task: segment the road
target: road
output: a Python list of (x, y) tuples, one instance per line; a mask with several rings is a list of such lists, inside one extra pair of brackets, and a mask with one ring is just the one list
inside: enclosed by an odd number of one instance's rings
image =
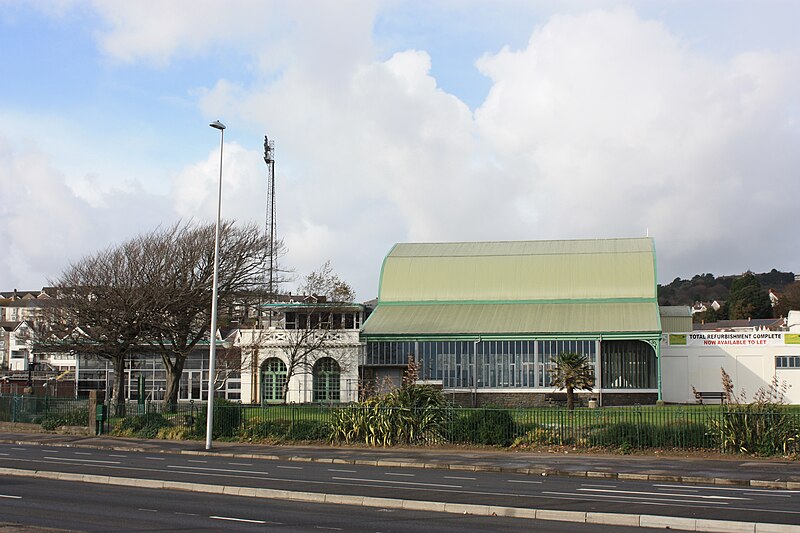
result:
[[(635, 515), (652, 515), (719, 520), (800, 525), (800, 491), (746, 487), (702, 485), (561, 477), (483, 472), (459, 472), (450, 470), (385, 468), (347, 464), (305, 463), (199, 455), (137, 452), (43, 446), (21, 446), (0, 443), (0, 468), (91, 474), (124, 478), (166, 480), (192, 483), (386, 498), (427, 502), (438, 502)], [(12, 478), (1, 478), (4, 484)]]
[[(408, 533), (514, 532), (522, 531), (599, 533), (609, 531), (607, 526), (493, 517), (291, 502), (197, 493), (175, 492), (26, 478), (0, 478), (0, 523), (15, 523), (74, 531), (241, 531), (270, 530), (285, 532), (357, 532)], [(615, 528), (620, 533), (647, 531), (641, 528)]]

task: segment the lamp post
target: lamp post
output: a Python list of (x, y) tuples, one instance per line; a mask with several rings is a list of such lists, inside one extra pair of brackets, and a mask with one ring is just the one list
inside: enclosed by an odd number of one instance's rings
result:
[(222, 191), (222, 170), (224, 135), (225, 125), (218, 120), (208, 125), (220, 131), (220, 155), (219, 176), (218, 199), (216, 217), (213, 274), (211, 318), (210, 333), (209, 362), (208, 395), (207, 409), (206, 450), (211, 450), (212, 446), (213, 412), (213, 406), (214, 394), (217, 316), (218, 275), (219, 259), (220, 222)]

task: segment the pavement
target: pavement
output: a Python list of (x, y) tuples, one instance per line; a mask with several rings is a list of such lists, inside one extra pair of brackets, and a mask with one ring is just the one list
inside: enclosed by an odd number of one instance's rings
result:
[(421, 448), (370, 448), (362, 447), (273, 445), (215, 441), (211, 450), (206, 450), (203, 441), (179, 441), (97, 436), (68, 435), (22, 431), (11, 431), (0, 428), (0, 442), (21, 445), (39, 445), (184, 454), (213, 455), (254, 459), (365, 465), (402, 468), (432, 468), (462, 471), (512, 472), (538, 476), (568, 476), (702, 484), (730, 485), (793, 490), (800, 490), (800, 461), (796, 460), (751, 457), (738, 455), (709, 457), (697, 456), (588, 454), (560, 450), (556, 453), (489, 449), (429, 447)]

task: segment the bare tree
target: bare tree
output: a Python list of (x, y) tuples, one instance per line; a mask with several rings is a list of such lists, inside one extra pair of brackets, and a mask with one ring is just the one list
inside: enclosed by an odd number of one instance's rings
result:
[[(165, 400), (173, 404), (177, 402), (180, 380), (187, 357), (199, 342), (207, 338), (214, 343), (216, 332), (209, 332), (212, 293), (215, 226), (210, 224), (202, 225), (190, 223), (176, 226), (162, 234), (163, 260), (158, 269), (159, 284), (158, 303), (153, 314), (148, 340), (160, 355), (167, 374)], [(270, 241), (252, 224), (238, 227), (226, 221), (220, 228), (220, 243), (218, 297), (223, 304), (243, 294), (253, 297), (263, 292), (262, 281), (264, 260), (269, 254)]]
[(284, 321), (284, 330), (277, 341), (286, 363), (286, 377), (283, 387), (282, 400), (286, 400), (290, 383), (293, 377), (300, 374), (311, 374), (320, 359), (329, 357), (337, 361), (340, 371), (348, 371), (358, 361), (349, 353), (347, 329), (357, 329), (354, 314), (361, 314), (358, 306), (354, 305), (355, 293), (352, 288), (333, 271), (330, 261), (326, 261), (317, 271), (312, 272), (305, 277), (299, 288), (300, 292), (308, 295), (303, 303), (285, 307), (287, 317), (290, 312), (293, 319)]
[[(208, 339), (214, 343), (216, 332), (209, 333), (213, 274), (215, 226), (211, 224), (177, 223), (142, 235), (71, 265), (54, 284), (61, 296), (37, 336), (38, 350), (57, 349), (96, 356), (111, 362), (115, 372), (113, 396), (120, 411), (124, 408), (124, 367), (126, 358), (147, 349), (160, 355), (167, 374), (166, 400), (177, 402), (180, 380), (187, 357), (201, 340)], [(254, 294), (261, 290), (264, 258), (268, 253), (268, 241), (254, 224), (235, 227), (232, 222), (224, 222), (220, 228), (219, 299), (223, 302), (242, 292)]]
[(308, 274), (303, 280), (298, 289), (298, 293), (315, 296), (323, 296), (327, 301), (334, 302), (351, 302), (355, 301), (355, 293), (351, 286), (339, 277), (333, 270), (329, 259), (319, 269)]
[(115, 382), (111, 393), (118, 413), (124, 413), (124, 374), (125, 360), (136, 351), (144, 337), (149, 333), (154, 297), (149, 267), (153, 261), (158, 261), (160, 250), (144, 235), (87, 257), (73, 264), (53, 283), (60, 295), (57, 304), (46, 308), (45, 315), (38, 326), (34, 341), (36, 351), (49, 350), (70, 351), (77, 354), (92, 355), (110, 362), (115, 372)]

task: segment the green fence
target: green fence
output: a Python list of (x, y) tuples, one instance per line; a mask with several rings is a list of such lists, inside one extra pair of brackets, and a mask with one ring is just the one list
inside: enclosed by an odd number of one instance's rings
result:
[[(516, 446), (564, 445), (582, 447), (598, 446), (628, 450), (652, 448), (677, 449), (700, 449), (766, 455), (800, 453), (800, 408), (771, 405), (695, 406), (647, 406), (567, 410), (558, 408), (524, 409), (479, 409), (449, 406), (416, 410), (398, 407), (377, 409), (362, 405), (249, 405), (217, 400), (214, 407), (214, 439), (281, 442), (293, 441), (419, 445), (450, 444)], [(110, 419), (110, 429), (118, 434), (148, 438), (205, 438), (207, 404), (193, 402), (174, 405), (152, 402), (144, 405), (128, 404), (127, 416)], [(25, 396), (0, 396), (0, 421), (69, 424), (86, 425), (88, 401)]]
[(47, 427), (57, 427), (63, 425), (73, 425), (86, 426), (88, 422), (88, 401), (84, 399), (61, 398), (44, 396), (40, 397), (24, 395), (1, 395), (0, 400), (0, 421), (7, 422), (30, 423), (37, 423)]

